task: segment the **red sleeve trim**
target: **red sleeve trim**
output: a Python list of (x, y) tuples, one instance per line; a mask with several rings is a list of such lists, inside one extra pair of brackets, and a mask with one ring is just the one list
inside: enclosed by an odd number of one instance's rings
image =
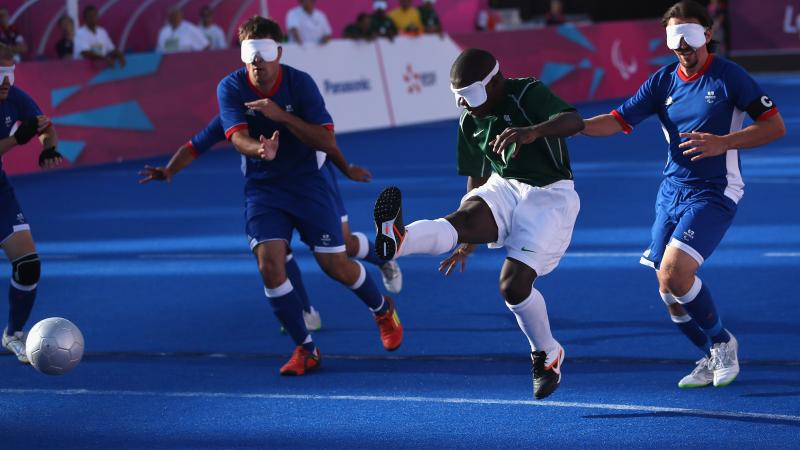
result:
[(755, 119), (757, 120), (755, 121), (760, 121), (765, 120), (776, 115), (779, 111), (777, 107), (775, 107), (763, 113)]
[(633, 129), (633, 127), (628, 124), (622, 116), (617, 110), (613, 110), (609, 113), (615, 118), (622, 128), (622, 130), (625, 134), (629, 134)]
[(230, 140), (232, 135), (236, 132), (240, 130), (246, 129), (250, 129), (247, 123), (241, 123), (233, 126), (227, 130), (225, 131), (225, 135), (226, 139)]
[(199, 151), (194, 147), (190, 139), (185, 145), (189, 150), (192, 155), (192, 156), (196, 158), (200, 156), (200, 155)]
[(321, 126), (329, 130), (329, 131), (334, 132), (334, 124), (330, 123), (326, 124), (322, 124)]

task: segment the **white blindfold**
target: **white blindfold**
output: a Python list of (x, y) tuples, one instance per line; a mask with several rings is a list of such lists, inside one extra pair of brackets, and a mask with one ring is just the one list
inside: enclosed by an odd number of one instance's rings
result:
[(493, 69), (483, 80), (474, 82), (468, 86), (461, 88), (456, 88), (451, 85), (450, 88), (455, 97), (456, 103), (458, 106), (462, 106), (460, 100), (463, 99), (469, 107), (474, 108), (478, 107), (485, 103), (488, 97), (486, 90), (486, 87), (492, 79), (499, 71), (499, 62), (496, 63)]
[(275, 61), (278, 56), (278, 50), (279, 46), (273, 39), (248, 39), (241, 42), (241, 61), (247, 64), (252, 64), (258, 55), (263, 60), (269, 62)]
[(9, 66), (0, 66), (0, 84), (2, 84), (7, 76), (9, 81), (10, 85), (14, 85), (15, 78), (14, 75), (15, 65)]
[(680, 48), (680, 43), (682, 39), (690, 46), (695, 49), (702, 47), (706, 44), (705, 29), (702, 25), (691, 23), (686, 24), (672, 25), (666, 27), (667, 41), (668, 48), (674, 50)]

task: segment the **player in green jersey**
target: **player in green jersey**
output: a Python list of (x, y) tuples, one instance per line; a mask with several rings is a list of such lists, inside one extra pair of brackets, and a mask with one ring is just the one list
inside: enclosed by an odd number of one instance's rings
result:
[(395, 187), (385, 188), (376, 202), (374, 213), (377, 231), (375, 245), (379, 256), (388, 260), (412, 254), (441, 254), (456, 249), (438, 268), (447, 276), (458, 264), (463, 273), (466, 260), (477, 244), (488, 243), (491, 248), (506, 248), (507, 256), (500, 274), (500, 291), (532, 348), (534, 398), (540, 399), (549, 396), (560, 384), (564, 350), (551, 334), (544, 298), (533, 285), (536, 278), (547, 274), (555, 268), (569, 244), (579, 208), (579, 198), (574, 188), (565, 138), (583, 130), (583, 122), (573, 107), (554, 95), (544, 84), (533, 78), (505, 79), (494, 56), (481, 49), (468, 49), (461, 53), (451, 69), (451, 87), (458, 105), (465, 110), (460, 117), (458, 139), (458, 173), (468, 177), (466, 194), (457, 210), (444, 218), (419, 221), (403, 226), (400, 190)]

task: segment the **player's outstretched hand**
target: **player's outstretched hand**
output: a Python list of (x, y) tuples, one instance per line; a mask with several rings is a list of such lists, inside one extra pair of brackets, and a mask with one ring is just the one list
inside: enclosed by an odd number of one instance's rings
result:
[(358, 182), (367, 182), (371, 181), (372, 176), (370, 172), (366, 168), (351, 164), (349, 164), (347, 175), (349, 179)]
[(261, 146), (258, 153), (260, 158), (264, 160), (270, 161), (276, 158), (279, 144), (279, 132), (276, 130), (270, 139), (266, 139), (262, 134), (259, 139)]
[(64, 157), (53, 147), (49, 147), (42, 150), (40, 154), (38, 163), (40, 168), (50, 169), (55, 167), (62, 163)]
[(502, 155), (506, 147), (512, 144), (516, 144), (513, 154), (509, 157), (513, 158), (519, 153), (522, 144), (527, 144), (531, 143), (538, 138), (536, 133), (531, 127), (522, 127), (514, 128), (510, 127), (505, 129), (501, 134), (497, 136), (490, 143), (493, 147), (492, 149), (494, 153)]
[(139, 184), (145, 184), (151, 181), (163, 181), (170, 182), (172, 177), (171, 173), (164, 167), (154, 167), (147, 165), (138, 173), (142, 177), (139, 181)]
[(463, 273), (465, 270), (467, 257), (475, 250), (475, 244), (461, 244), (449, 257), (442, 261), (440, 263), (438, 270), (447, 276), (451, 273), (452, 269), (460, 263), (461, 264), (459, 272)]
[(680, 133), (680, 137), (690, 139), (678, 145), (680, 149), (688, 149), (682, 152), (684, 156), (693, 156), (690, 161), (695, 161), (706, 158), (720, 155), (726, 153), (728, 149), (722, 137), (708, 133), (693, 132), (689, 133)]
[(274, 121), (280, 121), (280, 116), (287, 113), (275, 102), (269, 99), (260, 99), (250, 102), (246, 102), (245, 106), (260, 113), (267, 118)]

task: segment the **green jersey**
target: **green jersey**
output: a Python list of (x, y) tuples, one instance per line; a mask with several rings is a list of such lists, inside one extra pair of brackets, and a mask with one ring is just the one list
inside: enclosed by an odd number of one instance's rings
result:
[(501, 155), (494, 153), (489, 143), (508, 127), (526, 127), (544, 122), (558, 114), (576, 109), (556, 96), (540, 81), (534, 78), (505, 79), (506, 98), (487, 116), (482, 118), (475, 117), (464, 111), (460, 117), (458, 137), (458, 159), (457, 166), (459, 175), (478, 177), (489, 177), (493, 171), (505, 179), (515, 179), (534, 186), (545, 186), (561, 180), (572, 179), (572, 175), (566, 141), (562, 138), (540, 138), (529, 144), (524, 144), (515, 158), (510, 158), (517, 144), (509, 145)]

